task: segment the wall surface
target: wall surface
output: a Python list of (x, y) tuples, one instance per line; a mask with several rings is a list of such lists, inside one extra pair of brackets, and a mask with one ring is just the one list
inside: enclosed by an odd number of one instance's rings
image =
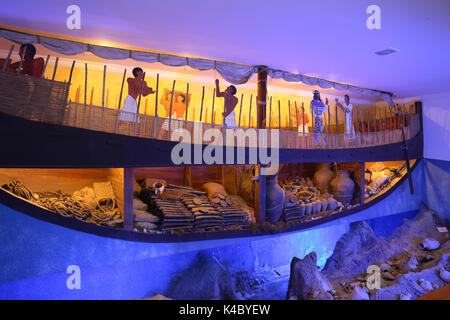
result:
[(437, 212), (441, 219), (445, 219), (450, 221), (450, 199), (449, 195), (450, 189), (450, 161), (434, 160), (426, 158), (423, 164), (424, 172), (424, 181), (425, 187), (422, 189), (424, 193), (423, 196), (423, 200), (427, 206)]
[(423, 116), (424, 138), (424, 157), (426, 158), (450, 161), (450, 92), (424, 96), (420, 99), (423, 103)]
[[(367, 220), (377, 235), (389, 235), (401, 222), (402, 218), (414, 216), (417, 211), (423, 194), (423, 166), (421, 162), (412, 174), (416, 190), (415, 195), (410, 195), (408, 183), (404, 183), (387, 198), (365, 211), (306, 231), (271, 236), (168, 244), (155, 244), (134, 242), (105, 238), (68, 229), (38, 220), (4, 206), (0, 204), (0, 262), (0, 299), (124, 299), (141, 298), (158, 293), (164, 293), (173, 275), (189, 266), (199, 251), (208, 251), (220, 261), (227, 264), (234, 270), (246, 270), (252, 272), (286, 267), (294, 256), (302, 258), (311, 251), (316, 251), (319, 265), (323, 266), (334, 249), (336, 242), (347, 230), (352, 221)], [(70, 275), (66, 271), (69, 265), (78, 265), (81, 271), (81, 289), (67, 290), (66, 282)]]

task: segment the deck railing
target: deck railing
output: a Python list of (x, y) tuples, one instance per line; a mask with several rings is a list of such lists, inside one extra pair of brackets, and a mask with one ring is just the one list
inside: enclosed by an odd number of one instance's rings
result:
[[(183, 137), (183, 142), (208, 144), (211, 134), (207, 129), (217, 129), (216, 133), (224, 136), (224, 127), (219, 125), (158, 117), (126, 112), (118, 110), (71, 102), (68, 107), (65, 119), (65, 124), (72, 127), (144, 138), (149, 138), (170, 141), (169, 128), (171, 133), (180, 128), (187, 130), (188, 135)], [(249, 128), (239, 128), (234, 130), (240, 130), (245, 139), (235, 139), (235, 145), (249, 147), (254, 147), (264, 145), (268, 147), (277, 147), (291, 149), (345, 149), (377, 146), (401, 142), (403, 139), (400, 124), (395, 129), (391, 130), (386, 129), (374, 132), (357, 132), (353, 134), (320, 134), (296, 132), (279, 129), (273, 129), (269, 130)], [(420, 130), (420, 119), (419, 114), (404, 113), (397, 116), (404, 125), (405, 136), (407, 140), (415, 136)], [(221, 145), (224, 143), (219, 139), (216, 144)], [(179, 137), (171, 141), (180, 141)], [(204, 142), (203, 137), (208, 140)], [(383, 129), (383, 125), (378, 128)]]

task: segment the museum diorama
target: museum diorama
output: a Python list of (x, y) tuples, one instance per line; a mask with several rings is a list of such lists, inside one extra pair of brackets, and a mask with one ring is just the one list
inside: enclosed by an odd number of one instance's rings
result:
[[(394, 93), (273, 68), (269, 63), (254, 65), (204, 58), (117, 43), (120, 34), (102, 42), (94, 34), (72, 35), (69, 25), (77, 23), (83, 5), (67, 8), (67, 29), (51, 31), (51, 18), (46, 30), (19, 22), (12, 15), (16, 5), (0, 9), (1, 16), (10, 17), (8, 25), (0, 25), (0, 127), (2, 156), (0, 160), (0, 228), (2, 235), (0, 282), (0, 299), (94, 299), (373, 300), (450, 299), (450, 256), (448, 194), (449, 165), (445, 158), (448, 152), (448, 100), (444, 101), (441, 116), (434, 105), (427, 112), (428, 100), (406, 95), (399, 100)], [(427, 159), (427, 142), (444, 155)], [(435, 137), (433, 125), (447, 132)]]

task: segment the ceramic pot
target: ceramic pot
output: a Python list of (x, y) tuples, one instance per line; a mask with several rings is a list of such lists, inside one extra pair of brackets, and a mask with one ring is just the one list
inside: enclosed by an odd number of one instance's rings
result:
[(332, 197), (334, 196), (330, 196), (327, 200), (328, 204), (328, 208), (326, 209), (331, 210), (335, 210), (338, 206), (338, 204), (337, 200)]
[(318, 169), (315, 173), (313, 179), (314, 183), (322, 193), (324, 193), (328, 192), (329, 186), (329, 184), (332, 179), (334, 175), (332, 171), (330, 169), (330, 164), (328, 163), (320, 163)]
[(326, 211), (328, 207), (328, 202), (326, 198), (322, 198), (321, 200), (322, 204), (322, 208), (321, 209), (322, 211)]
[(310, 201), (309, 200), (305, 200), (305, 215), (307, 216), (311, 215), (312, 211), (312, 205)]
[(305, 215), (306, 207), (305, 205), (301, 200), (298, 205), (298, 207), (300, 211), (300, 215)]
[(315, 198), (316, 210), (316, 212), (317, 214), (321, 212), (322, 211), (321, 207), (322, 209), (322, 203), (320, 199), (319, 198)]
[(279, 185), (277, 181), (277, 176), (267, 176), (266, 183), (266, 194), (267, 192), (266, 201), (266, 221), (273, 223), (278, 222), (282, 216), (285, 199), (285, 193), (283, 189)]
[(330, 182), (330, 186), (334, 195), (335, 199), (343, 203), (349, 203), (352, 199), (355, 186), (353, 180), (349, 176), (349, 170), (339, 170), (337, 176)]
[(433, 250), (438, 249), (440, 245), (439, 241), (436, 240), (431, 238), (424, 238), (419, 244), (419, 248), (423, 250)]

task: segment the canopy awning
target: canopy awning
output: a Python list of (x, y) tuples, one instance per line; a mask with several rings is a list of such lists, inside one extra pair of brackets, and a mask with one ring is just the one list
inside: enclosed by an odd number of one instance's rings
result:
[[(165, 65), (174, 67), (181, 66), (188, 66), (197, 70), (209, 70), (214, 69), (227, 81), (233, 84), (245, 84), (258, 70), (258, 66), (249, 65), (217, 60), (191, 57), (140, 49), (132, 49), (101, 45), (80, 40), (66, 39), (50, 35), (45, 35), (33, 32), (24, 32), (5, 27), (0, 27), (0, 36), (11, 41), (18, 43), (38, 43), (53, 51), (66, 55), (74, 55), (86, 52), (90, 52), (99, 57), (110, 60), (120, 60), (130, 58), (138, 61), (150, 63), (160, 62)], [(269, 76), (275, 79), (282, 79), (289, 82), (301, 82), (307, 85), (314, 86), (318, 86), (322, 88), (334, 88), (338, 90), (347, 90), (353, 93), (369, 95), (375, 97), (381, 97), (392, 106), (395, 106), (392, 99), (393, 94), (389, 92), (365, 88), (353, 85), (336, 82), (320, 78), (278, 70), (267, 67), (267, 72)]]

